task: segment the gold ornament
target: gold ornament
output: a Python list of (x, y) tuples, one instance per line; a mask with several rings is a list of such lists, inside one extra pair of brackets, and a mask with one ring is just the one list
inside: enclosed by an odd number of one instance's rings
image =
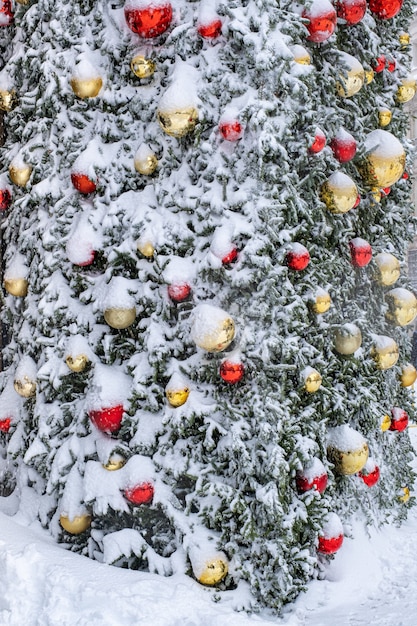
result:
[(194, 318), (191, 330), (191, 336), (194, 342), (197, 346), (210, 352), (220, 352), (226, 349), (231, 343), (235, 336), (235, 325), (234, 321), (227, 312), (217, 307), (207, 304), (201, 304), (194, 310)]
[(379, 189), (391, 186), (400, 179), (405, 169), (406, 155), (403, 147), (399, 141), (390, 133), (381, 129), (370, 132), (365, 141), (365, 149), (367, 153), (363, 160), (358, 166), (359, 171), (366, 184), (373, 189)]
[(416, 93), (417, 89), (417, 84), (415, 79), (411, 78), (406, 79), (402, 80), (401, 84), (398, 88), (396, 95), (397, 101), (401, 103), (406, 103), (413, 99)]
[(152, 77), (154, 73), (156, 68), (156, 64), (150, 59), (142, 55), (136, 55), (131, 61), (130, 66), (132, 71), (138, 78), (143, 79)]
[(14, 389), (21, 397), (28, 398), (35, 396), (36, 392), (36, 382), (25, 375), (20, 379), (14, 379)]
[(365, 70), (365, 84), (368, 85), (374, 80), (374, 70), (371, 68), (367, 70)]
[(178, 138), (182, 137), (193, 131), (198, 120), (198, 110), (194, 107), (187, 107), (181, 108), (179, 107), (172, 110), (158, 110), (157, 115), (158, 122), (164, 131), (169, 135)]
[(189, 396), (190, 392), (189, 386), (185, 383), (183, 378), (179, 374), (174, 374), (167, 385), (165, 391), (167, 399), (169, 403), (172, 407), (176, 408), (183, 405), (187, 400)]
[(336, 172), (329, 177), (323, 184), (321, 188), (321, 192), (320, 196), (322, 201), (326, 204), (327, 209), (331, 212), (337, 214), (342, 214), (347, 212), (354, 207), (358, 196), (358, 190), (356, 185), (352, 179), (346, 175), (340, 172)]
[(126, 463), (126, 459), (120, 455), (118, 454), (112, 454), (109, 459), (107, 463), (103, 465), (104, 468), (109, 471), (116, 471), (122, 468)]
[(155, 154), (150, 153), (145, 156), (138, 154), (135, 156), (134, 163), (135, 170), (139, 173), (143, 175), (152, 175), (158, 167), (158, 160)]
[(328, 292), (321, 292), (316, 295), (315, 300), (311, 304), (311, 308), (314, 312), (318, 314), (322, 314), (328, 311), (331, 305), (331, 298)]
[(9, 167), (9, 175), (12, 182), (18, 186), (25, 187), (29, 180), (33, 169), (32, 166), (24, 163), (18, 165), (11, 164)]
[(310, 54), (303, 46), (299, 45), (296, 45), (291, 48), (295, 62), (301, 65), (310, 65), (311, 63), (311, 58)]
[(379, 109), (378, 114), (379, 126), (384, 127), (388, 126), (392, 120), (392, 113), (390, 110), (386, 109)]
[(15, 107), (17, 103), (17, 98), (15, 90), (0, 90), (0, 111), (8, 112), (12, 111)]
[(87, 514), (76, 516), (72, 519), (69, 519), (68, 516), (62, 514), (60, 517), (60, 523), (64, 530), (71, 534), (77, 535), (82, 533), (90, 527), (91, 523), (91, 516)]
[(151, 258), (155, 255), (155, 250), (153, 244), (148, 240), (142, 240), (140, 239), (137, 243), (137, 249), (141, 254), (147, 258)]
[(399, 356), (399, 351), (397, 343), (392, 338), (384, 336), (380, 336), (372, 347), (370, 353), (378, 369), (383, 370), (389, 369), (397, 363)]
[(135, 307), (131, 308), (109, 308), (104, 311), (104, 318), (107, 324), (113, 328), (118, 329), (124, 329), (130, 326), (135, 321), (136, 315), (136, 308)]
[(385, 286), (389, 286), (395, 283), (398, 279), (400, 275), (400, 264), (397, 258), (389, 253), (381, 253), (373, 257), (377, 267), (375, 277), (379, 284)]
[(74, 357), (72, 355), (68, 355), (65, 360), (66, 363), (70, 370), (77, 373), (84, 371), (87, 366), (89, 362), (88, 357), (84, 354), (80, 354)]
[(399, 500), (404, 503), (405, 503), (409, 500), (410, 496), (410, 489), (407, 487), (403, 487), (400, 492), (402, 494), (399, 496)]
[(339, 80), (336, 84), (336, 90), (338, 95), (344, 98), (350, 97), (356, 94), (362, 87), (365, 81), (365, 70), (359, 61), (351, 55), (342, 52), (343, 56), (342, 58), (347, 67), (343, 69), (339, 76)]
[(28, 283), (27, 279), (23, 278), (11, 278), (9, 279), (5, 279), (3, 284), (6, 291), (11, 295), (18, 297), (25, 297), (28, 292)]
[(387, 293), (385, 297), (389, 307), (387, 314), (387, 318), (400, 326), (405, 326), (411, 323), (417, 315), (417, 299), (411, 291), (403, 288), (394, 288)]
[(401, 33), (399, 36), (399, 42), (402, 49), (403, 49), (407, 48), (410, 44), (410, 34), (406, 33)]
[(362, 337), (360, 329), (355, 324), (344, 324), (341, 328), (336, 330), (334, 338), (335, 349), (339, 354), (346, 355), (352, 355), (360, 348), (362, 341)]
[(347, 451), (343, 451), (330, 446), (327, 451), (329, 460), (334, 464), (336, 472), (343, 475), (353, 475), (362, 469), (365, 465), (368, 459), (369, 453), (368, 445), (365, 441), (358, 449)]
[(417, 369), (410, 363), (403, 366), (400, 376), (400, 382), (402, 387), (408, 387), (414, 384), (417, 379)]
[(97, 96), (101, 89), (103, 85), (103, 81), (101, 77), (80, 78), (72, 77), (70, 81), (71, 86), (73, 91), (76, 96), (82, 99), (93, 98)]
[(383, 417), (381, 425), (381, 429), (383, 432), (388, 431), (391, 425), (391, 419), (389, 415), (387, 414), (383, 416)]
[(219, 557), (206, 561), (200, 571), (196, 577), (200, 584), (208, 586), (213, 586), (217, 584), (223, 580), (226, 576), (228, 572), (228, 565), (226, 560)]
[(304, 373), (304, 386), (305, 390), (309, 393), (315, 393), (321, 387), (322, 381), (322, 377), (318, 371), (313, 368), (308, 368)]

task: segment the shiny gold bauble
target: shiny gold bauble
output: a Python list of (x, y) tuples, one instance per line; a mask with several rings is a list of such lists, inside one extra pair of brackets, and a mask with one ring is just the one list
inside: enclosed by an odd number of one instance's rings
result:
[(182, 389), (174, 390), (166, 390), (166, 396), (168, 401), (171, 406), (175, 408), (183, 405), (187, 400), (189, 396), (190, 390), (187, 386)]
[(406, 103), (413, 99), (416, 93), (417, 89), (417, 84), (415, 79), (409, 78), (403, 80), (397, 91), (396, 96), (397, 101), (401, 103)]
[(335, 331), (334, 341), (335, 349), (339, 354), (346, 355), (352, 355), (359, 349), (362, 343), (362, 337), (360, 329), (355, 324), (346, 324)]
[(389, 253), (380, 253), (374, 257), (374, 261), (377, 267), (375, 274), (375, 278), (380, 285), (387, 286), (393, 285), (397, 281), (400, 276), (400, 263), (396, 257)]
[(417, 317), (417, 299), (411, 291), (403, 288), (394, 288), (387, 293), (385, 297), (389, 307), (387, 314), (387, 318), (392, 321), (397, 325), (401, 326), (405, 326), (411, 323)]
[(16, 0), (17, 3), (22, 5), (25, 6), (29, 4), (30, 0)]
[(142, 55), (136, 55), (131, 61), (130, 66), (132, 71), (137, 77), (141, 79), (150, 78), (154, 73), (156, 68), (156, 64), (150, 59)]
[(311, 63), (311, 58), (310, 54), (304, 47), (300, 45), (295, 45), (291, 50), (293, 54), (294, 60), (297, 63), (301, 65), (310, 65)]
[(212, 329), (208, 333), (203, 333), (194, 339), (197, 346), (206, 350), (209, 352), (219, 352), (225, 350), (233, 340), (235, 335), (235, 325), (232, 318), (228, 317), (221, 321), (216, 328)]
[(113, 328), (118, 329), (124, 329), (130, 326), (135, 321), (136, 315), (136, 308), (135, 307), (131, 308), (109, 308), (104, 311), (104, 318), (107, 324)]
[(70, 370), (77, 373), (83, 372), (87, 366), (89, 362), (88, 357), (84, 354), (80, 354), (76, 356), (68, 355), (65, 360), (65, 361)]
[(213, 586), (217, 584), (223, 580), (226, 576), (228, 572), (228, 566), (227, 561), (221, 558), (213, 558), (215, 559), (208, 560), (201, 569), (197, 576), (197, 580), (202, 584), (208, 586)]
[(374, 79), (374, 70), (371, 68), (367, 70), (365, 70), (365, 84), (367, 85), (371, 83)]
[(417, 369), (410, 363), (403, 366), (399, 379), (400, 379), (400, 383), (402, 387), (408, 387), (414, 384), (417, 379)]
[(0, 90), (0, 111), (9, 112), (13, 110), (17, 103), (17, 98), (15, 90)]
[(331, 298), (329, 293), (325, 292), (323, 293), (317, 294), (315, 300), (311, 304), (311, 308), (314, 312), (318, 314), (322, 314), (328, 311), (331, 305)]
[(135, 170), (139, 173), (143, 175), (152, 175), (156, 170), (158, 166), (158, 160), (155, 154), (150, 154), (143, 158), (141, 158), (136, 156), (134, 160), (134, 164)]
[(336, 472), (343, 475), (353, 475), (362, 469), (365, 465), (368, 459), (369, 451), (366, 441), (361, 447), (355, 450), (347, 451), (339, 450), (333, 447), (329, 447), (327, 452), (329, 460), (334, 464)]
[(70, 519), (65, 515), (60, 515), (60, 523), (63, 529), (67, 531), (68, 533), (76, 535), (82, 533), (90, 527), (91, 523), (91, 516), (87, 514), (83, 514), (85, 515), (76, 516), (72, 519)]
[(139, 240), (137, 243), (137, 249), (141, 254), (147, 258), (151, 258), (155, 255), (155, 250), (153, 244), (148, 240)]
[(8, 279), (4, 279), (4, 287), (7, 292), (11, 295), (18, 297), (25, 297), (28, 292), (28, 280), (24, 278), (13, 278)]
[(19, 165), (15, 165), (11, 164), (9, 167), (9, 175), (12, 182), (18, 186), (25, 187), (29, 180), (33, 169), (31, 165), (25, 164)]
[(337, 214), (342, 214), (347, 212), (354, 207), (358, 196), (358, 190), (356, 185), (352, 179), (346, 175), (340, 172), (336, 172), (329, 177), (323, 184), (321, 188), (321, 192), (320, 196), (322, 201), (326, 204), (327, 209), (331, 212)]
[(111, 455), (107, 463), (103, 465), (104, 468), (109, 471), (116, 471), (122, 468), (126, 463), (126, 459), (120, 455), (118, 454), (113, 454), (115, 455)]
[(20, 379), (14, 380), (14, 389), (21, 397), (28, 398), (35, 396), (36, 392), (36, 381), (32, 380), (27, 376), (24, 376)]
[(388, 431), (391, 425), (391, 418), (387, 413), (385, 416), (384, 414), (381, 424), (381, 429), (383, 432)]
[(401, 33), (399, 36), (399, 42), (401, 47), (404, 48), (408, 47), (410, 44), (411, 39), (409, 33)]
[(358, 60), (348, 54), (344, 54), (344, 58), (347, 68), (342, 70), (339, 76), (339, 80), (336, 84), (336, 90), (338, 95), (344, 98), (350, 97), (356, 94), (362, 87), (365, 81), (365, 70)]
[(399, 349), (397, 343), (393, 339), (388, 337), (384, 337), (384, 341), (379, 345), (374, 345), (371, 349), (370, 354), (374, 361), (378, 369), (383, 370), (388, 369), (392, 367), (397, 363), (399, 356)]
[(321, 387), (322, 381), (322, 377), (318, 371), (312, 368), (310, 368), (305, 378), (304, 385), (305, 390), (309, 393), (315, 393)]
[(73, 77), (70, 81), (71, 86), (73, 91), (76, 96), (82, 99), (93, 98), (97, 96), (101, 89), (103, 85), (103, 81), (101, 77), (83, 78), (79, 78)]
[(381, 129), (370, 132), (365, 142), (365, 149), (369, 139), (370, 150), (358, 166), (359, 171), (366, 184), (373, 189), (375, 188), (379, 189), (391, 186), (400, 179), (405, 169), (406, 155), (402, 146), (398, 140), (390, 133)]
[(198, 120), (198, 110), (194, 107), (177, 108), (177, 109), (162, 111), (158, 109), (157, 116), (160, 125), (165, 132), (169, 135), (178, 138), (182, 137), (193, 131)]
[(405, 503), (409, 500), (410, 496), (410, 489), (407, 487), (403, 487), (401, 490), (401, 495), (399, 496), (399, 500), (404, 503)]
[(385, 127), (389, 125), (392, 120), (392, 113), (390, 110), (386, 109), (382, 109), (378, 111), (378, 116), (379, 126), (381, 127)]

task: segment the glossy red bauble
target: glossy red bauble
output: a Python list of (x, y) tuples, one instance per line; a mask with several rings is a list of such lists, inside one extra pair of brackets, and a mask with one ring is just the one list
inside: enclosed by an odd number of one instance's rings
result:
[(9, 207), (10, 206), (12, 197), (10, 191), (7, 189), (0, 189), (0, 211), (6, 211)]
[(378, 481), (380, 477), (380, 471), (378, 466), (375, 466), (374, 470), (366, 474), (362, 473), (364, 472), (359, 472), (358, 475), (368, 487), (371, 487), (375, 485)]
[(390, 187), (386, 187), (382, 189), (382, 191), (385, 196), (390, 194), (391, 190), (391, 188)]
[(329, 555), (334, 553), (338, 551), (341, 547), (343, 543), (343, 539), (344, 537), (342, 533), (339, 536), (327, 538), (319, 535), (318, 542), (319, 540), (318, 550), (320, 553)]
[(341, 163), (347, 162), (354, 158), (357, 150), (357, 143), (353, 136), (345, 131), (339, 133), (330, 141), (330, 146), (336, 159)]
[(219, 126), (219, 130), (222, 136), (225, 140), (233, 142), (238, 140), (242, 137), (243, 131), (242, 125), (239, 121), (235, 120), (233, 121), (228, 121), (220, 122)]
[(7, 418), (0, 420), (0, 431), (5, 433), (9, 432), (10, 427), (11, 423), (11, 418)]
[(243, 363), (236, 363), (225, 360), (221, 363), (220, 370), (220, 375), (222, 379), (226, 382), (230, 384), (234, 384), (238, 382), (243, 378), (245, 369)]
[(151, 504), (154, 496), (154, 487), (152, 483), (148, 482), (144, 482), (134, 487), (124, 490), (124, 495), (128, 501), (135, 505)]
[(110, 433), (116, 432), (120, 428), (123, 417), (124, 410), (123, 405), (116, 405), (111, 407), (94, 410), (89, 410), (89, 416), (92, 422), (97, 428), (103, 432)]
[(286, 262), (288, 267), (293, 270), (300, 271), (304, 270), (308, 265), (310, 261), (310, 255), (308, 250), (303, 245), (296, 243), (298, 244), (293, 244), (292, 249), (287, 252), (286, 257)]
[(317, 127), (314, 140), (312, 144), (309, 148), (309, 152), (315, 154), (316, 154), (322, 151), (326, 144), (326, 137), (322, 130), (318, 128)]
[(359, 238), (355, 238), (349, 242), (350, 251), (351, 255), (351, 261), (354, 266), (359, 267), (363, 267), (367, 266), (370, 262), (372, 258), (372, 248), (368, 242), (364, 240)]
[(398, 407), (394, 407), (391, 411), (392, 418), (391, 423), (389, 430), (394, 431), (400, 432), (406, 429), (408, 425), (409, 417), (406, 411)]
[(317, 14), (316, 10), (313, 14), (309, 9), (303, 12), (302, 17), (309, 20), (307, 27), (309, 34), (307, 38), (310, 42), (320, 43), (326, 41), (333, 33), (336, 27), (337, 15), (335, 9), (329, 8), (318, 14)]
[(342, 20), (349, 25), (354, 25), (360, 22), (363, 18), (366, 12), (366, 0), (337, 0), (336, 5), (337, 17)]
[(308, 478), (301, 473), (296, 475), (296, 482), (297, 490), (301, 493), (307, 492), (312, 489), (316, 489), (320, 494), (324, 492), (327, 486), (328, 480), (327, 472), (322, 474), (312, 478), (313, 479)]
[(171, 300), (177, 303), (181, 302), (187, 299), (191, 292), (191, 287), (188, 283), (182, 282), (173, 283), (168, 286), (168, 294)]
[(400, 11), (402, 7), (403, 0), (369, 0), (369, 8), (371, 12), (381, 19), (390, 19), (396, 16)]
[(125, 19), (130, 29), (135, 33), (144, 38), (153, 38), (165, 32), (168, 28), (172, 20), (172, 5), (168, 2), (154, 7), (150, 0), (150, 6), (144, 8), (136, 7), (128, 2), (124, 9)]
[(78, 172), (73, 172), (71, 175), (71, 179), (72, 183), (76, 190), (85, 195), (92, 193), (96, 191), (96, 183), (92, 180), (86, 175)]
[(353, 208), (357, 208), (359, 206), (361, 199), (361, 195), (360, 197), (359, 193), (354, 204)]
[(222, 264), (225, 265), (229, 264), (237, 260), (238, 255), (238, 251), (237, 247), (233, 246), (233, 248), (226, 255), (222, 257)]
[(385, 69), (386, 65), (386, 58), (384, 55), (380, 55), (376, 60), (374, 63), (374, 72), (379, 73), (383, 71)]
[(402, 176), (402, 177), (404, 180), (408, 180), (409, 178), (409, 174), (405, 171)]
[(387, 60), (387, 68), (389, 72), (391, 72), (395, 71), (396, 67), (396, 63), (395, 59), (391, 58)]
[(13, 23), (14, 17), (12, 10), (11, 0), (0, 0), (0, 15), (1, 13), (0, 22), (0, 26), (7, 26)]
[(216, 19), (211, 22), (206, 24), (198, 24), (197, 29), (198, 33), (204, 38), (212, 39), (217, 37), (221, 34), (222, 26), (222, 22), (220, 19)]

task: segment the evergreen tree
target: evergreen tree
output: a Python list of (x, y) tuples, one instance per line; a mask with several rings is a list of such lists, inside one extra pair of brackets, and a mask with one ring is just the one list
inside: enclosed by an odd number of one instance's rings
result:
[(4, 211), (3, 326), (7, 331), (0, 411), (3, 492), (29, 520), (37, 518), (63, 546), (107, 563), (165, 574), (186, 573), (212, 588), (215, 599), (231, 596), (236, 608), (279, 608), (298, 594), (342, 543), (343, 530), (356, 515), (370, 525), (403, 520), (412, 501), (411, 447), (405, 425), (412, 416), (409, 325), (417, 312), (417, 299), (407, 287), (405, 256), (414, 228), (410, 198), (412, 154), (404, 102), (415, 94), (415, 82), (408, 80), (409, 48), (405, 36), (413, 3), (340, 0), (335, 8), (325, 0), (299, 4), (269, 0), (190, 1), (184, 0), (75, 1), (68, 4), (40, 0), (16, 8), (16, 29), (6, 46), (8, 60), (0, 74), (0, 89), (17, 91), (18, 103), (6, 116), (7, 140), (1, 151), (1, 186), (11, 190), (12, 202)]

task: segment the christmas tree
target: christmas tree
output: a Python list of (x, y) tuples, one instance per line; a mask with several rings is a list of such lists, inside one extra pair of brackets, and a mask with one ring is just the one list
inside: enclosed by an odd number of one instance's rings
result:
[(9, 342), (4, 349), (0, 404), (2, 491), (29, 520), (38, 519), (64, 547), (107, 563), (169, 575), (184, 572), (212, 590), (215, 599), (231, 598), (235, 608), (278, 610), (300, 592), (340, 547), (351, 519), (358, 516), (368, 525), (403, 520), (412, 501), (411, 449), (406, 426), (414, 415), (410, 388), (417, 375), (410, 363), (410, 326), (417, 313), (417, 300), (407, 284), (406, 251), (415, 229), (410, 198), (412, 151), (407, 136), (406, 102), (415, 95), (416, 83), (408, 74), (411, 0), (345, 0), (296, 3), (270, 0), (189, 1), (153, 0), (51, 2), (42, 0), (17, 6), (5, 64), (0, 73), (0, 91), (11, 101), (5, 116), (8, 139), (0, 150), (4, 252), (2, 325)]

